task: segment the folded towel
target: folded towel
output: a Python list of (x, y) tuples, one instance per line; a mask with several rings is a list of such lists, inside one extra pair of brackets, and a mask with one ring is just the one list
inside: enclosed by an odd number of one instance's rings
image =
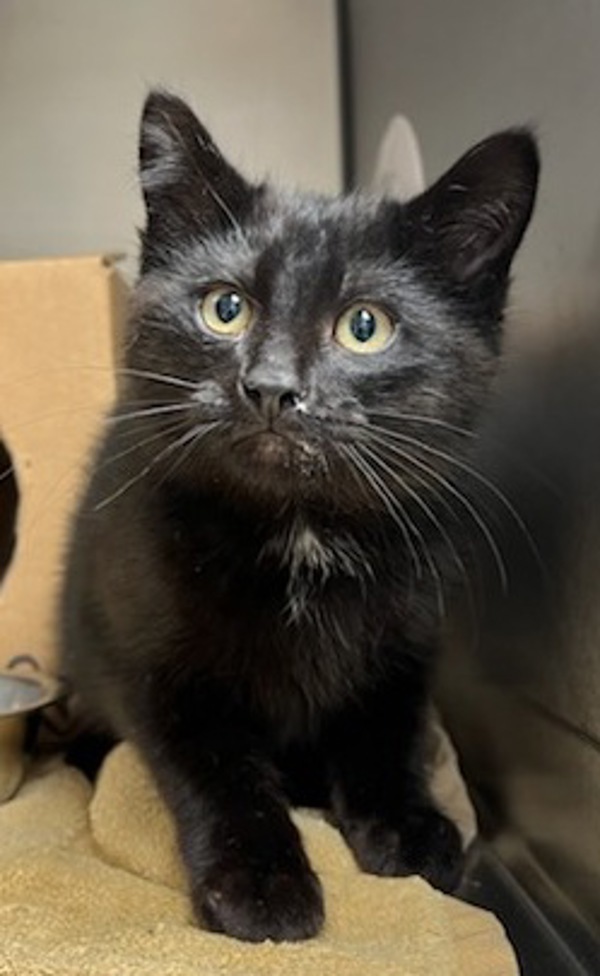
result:
[(107, 757), (95, 789), (74, 769), (55, 761), (33, 770), (17, 797), (0, 808), (0, 975), (5, 976), (181, 976), (401, 976), (514, 976), (518, 970), (499, 924), (488, 914), (434, 891), (420, 879), (386, 879), (360, 874), (338, 833), (315, 813), (294, 814), (312, 861), (324, 884), (327, 913), (326, 927), (319, 938), (303, 943), (250, 945), (198, 929), (192, 921), (184, 876), (176, 849), (172, 822), (143, 764), (131, 746), (122, 744)]

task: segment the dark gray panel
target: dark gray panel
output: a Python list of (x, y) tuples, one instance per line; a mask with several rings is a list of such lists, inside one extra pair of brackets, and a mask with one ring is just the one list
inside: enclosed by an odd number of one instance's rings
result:
[(442, 5), (432, 0), (347, 0), (354, 173), (359, 181), (369, 181), (381, 133), (392, 112), (403, 111), (412, 118), (422, 142), (428, 175), (433, 177), (471, 142), (499, 126), (526, 121), (541, 123), (543, 175), (539, 206), (516, 274), (538, 329), (537, 341), (509, 365), (497, 408), (481, 440), (477, 465), (499, 492), (482, 491), (478, 503), (502, 551), (509, 577), (508, 592), (502, 593), (491, 553), (481, 546), (478, 614), (466, 607), (455, 619), (441, 678), (440, 697), (491, 844), (513, 875), (513, 881), (552, 928), (562, 918), (567, 958), (574, 933), (587, 931), (595, 954), (594, 935), (600, 939), (600, 315), (597, 308), (599, 185), (598, 153), (588, 140), (600, 139), (596, 116), (600, 84), (600, 6), (586, 2), (483, 3), (467, 0)]

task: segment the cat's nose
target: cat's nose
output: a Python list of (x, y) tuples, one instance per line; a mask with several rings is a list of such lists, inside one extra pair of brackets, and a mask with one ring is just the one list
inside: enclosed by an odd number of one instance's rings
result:
[(284, 377), (280, 378), (260, 378), (249, 375), (240, 381), (240, 392), (244, 400), (262, 417), (271, 423), (284, 412), (297, 408), (302, 398), (302, 394), (295, 383)]

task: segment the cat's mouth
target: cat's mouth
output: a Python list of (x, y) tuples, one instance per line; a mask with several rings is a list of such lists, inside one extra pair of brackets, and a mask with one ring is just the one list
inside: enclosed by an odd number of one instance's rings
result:
[(257, 461), (262, 461), (268, 463), (282, 463), (290, 459), (294, 449), (294, 443), (289, 437), (276, 431), (269, 429), (242, 435), (233, 438), (233, 445), (236, 449), (240, 449), (246, 454), (253, 455)]
[(294, 436), (269, 428), (233, 436), (231, 443), (235, 453), (247, 464), (278, 469), (285, 471), (299, 471), (322, 464), (321, 453), (316, 446), (303, 438)]

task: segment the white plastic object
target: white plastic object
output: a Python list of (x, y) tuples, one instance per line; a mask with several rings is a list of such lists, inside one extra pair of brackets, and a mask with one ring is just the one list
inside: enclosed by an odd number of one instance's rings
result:
[(393, 197), (400, 200), (407, 200), (421, 193), (425, 187), (425, 178), (421, 151), (414, 127), (406, 116), (398, 114), (391, 118), (382, 139), (377, 157), (372, 187), (375, 193)]

